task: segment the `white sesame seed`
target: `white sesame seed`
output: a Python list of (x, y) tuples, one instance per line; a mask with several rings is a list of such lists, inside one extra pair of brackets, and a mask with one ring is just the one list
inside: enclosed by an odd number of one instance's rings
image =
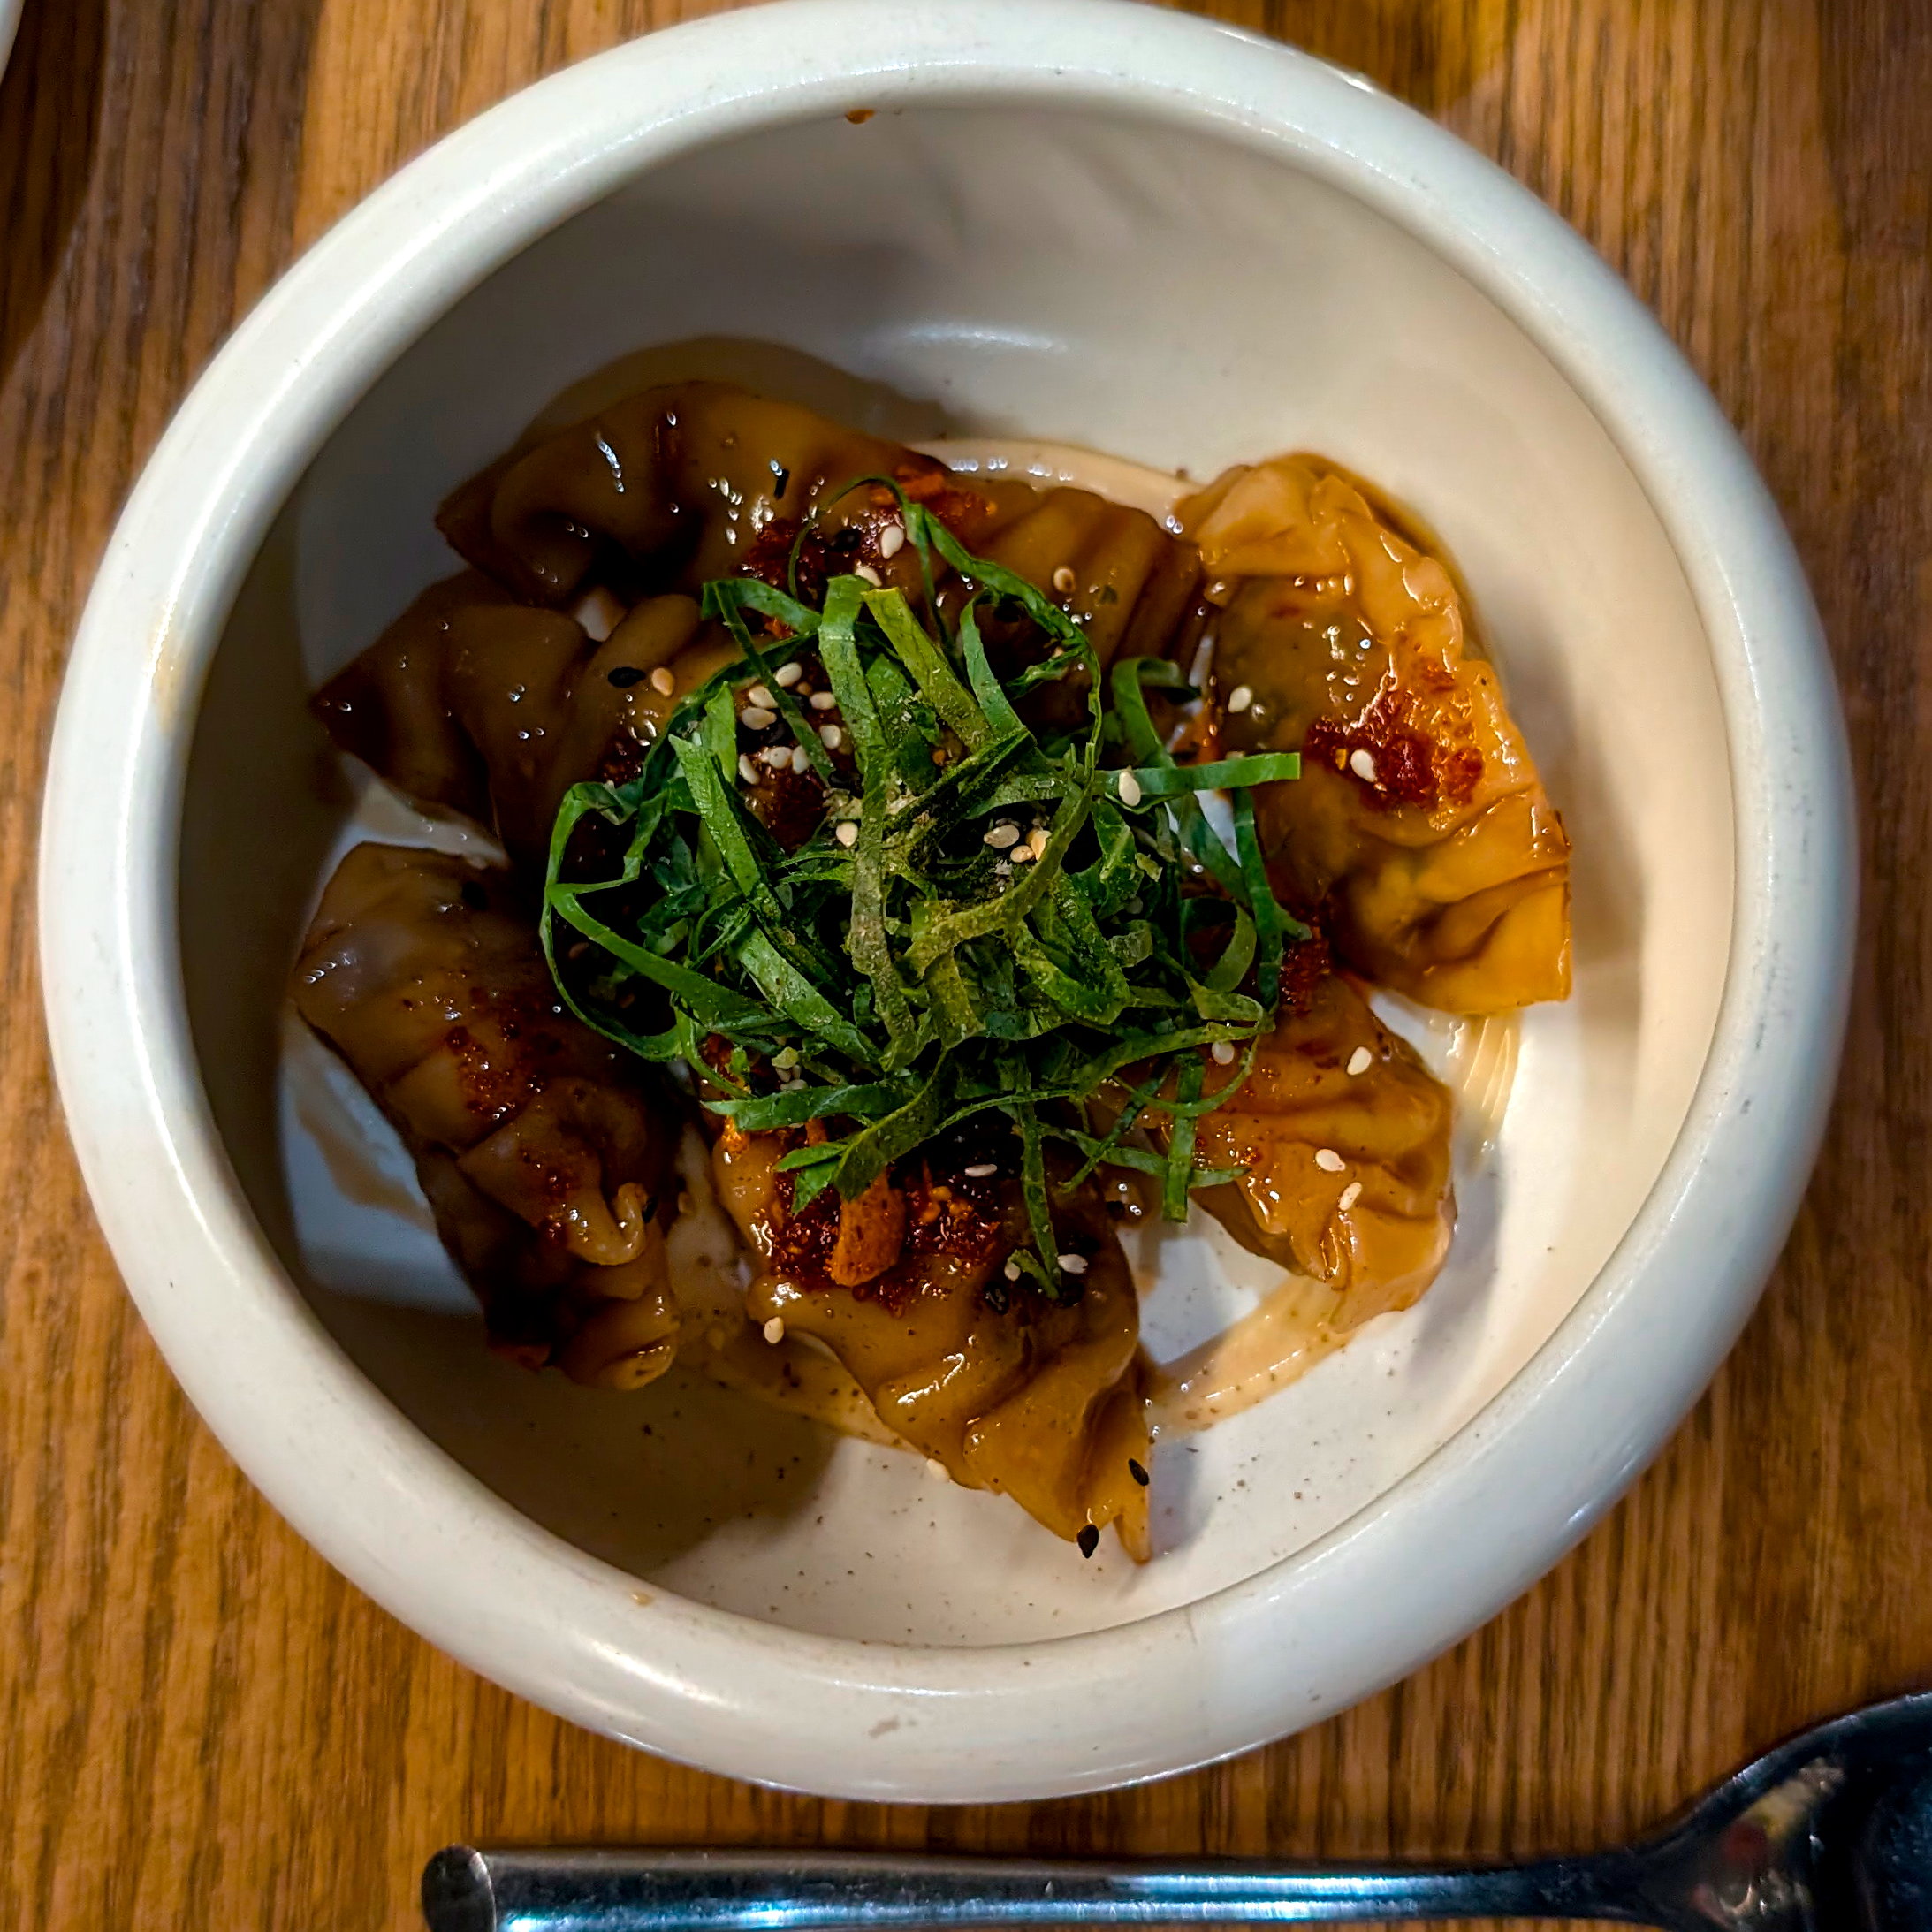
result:
[(765, 730), (777, 720), (774, 709), (755, 705), (749, 705), (740, 713), (740, 721), (746, 729), (755, 732)]
[(803, 666), (795, 660), (782, 666), (775, 674), (775, 681), (780, 687), (788, 688), (797, 684), (803, 673)]
[(626, 614), (626, 607), (608, 589), (599, 586), (587, 594), (572, 614), (591, 640), (600, 643), (607, 640)]
[(772, 693), (764, 684), (759, 683), (750, 687), (745, 696), (749, 705), (770, 711), (776, 711), (776, 703)]
[(878, 542), (879, 553), (882, 559), (888, 560), (894, 557), (905, 544), (906, 532), (900, 523), (887, 523), (879, 529)]
[(1346, 1068), (1347, 1074), (1351, 1077), (1358, 1076), (1368, 1069), (1373, 1062), (1374, 1055), (1367, 1046), (1358, 1046), (1350, 1056)]
[(1358, 1181), (1350, 1183), (1342, 1194), (1337, 1203), (1339, 1210), (1345, 1213), (1353, 1208), (1362, 1193), (1364, 1185)]
[(1060, 1253), (1056, 1259), (1059, 1268), (1063, 1273), (1076, 1276), (1083, 1275), (1087, 1272), (1089, 1264), (1086, 1257), (1076, 1253)]
[(742, 753), (738, 760), (738, 769), (741, 779), (746, 785), (757, 785), (759, 778), (758, 769), (749, 756)]
[(1002, 820), (996, 823), (984, 833), (984, 842), (997, 849), (1005, 850), (1018, 843), (1021, 835), (1019, 827), (1010, 821)]
[(1050, 833), (1045, 826), (1035, 826), (1029, 835), (1028, 844), (1036, 860), (1043, 856), (1050, 841)]
[(862, 563), (856, 567), (853, 574), (873, 587), (882, 587), (883, 581), (877, 570), (871, 565)]
[(1349, 761), (1350, 770), (1358, 777), (1366, 782), (1373, 785), (1377, 780), (1377, 769), (1373, 757), (1366, 749), (1358, 749), (1351, 753)]
[(928, 1457), (924, 1464), (924, 1472), (929, 1479), (937, 1481), (950, 1481), (950, 1474), (944, 1463), (937, 1458)]
[(840, 846), (849, 848), (856, 845), (859, 833), (859, 826), (852, 821), (846, 821), (839, 824), (835, 829), (835, 836)]
[(1215, 1062), (1224, 1066), (1233, 1063), (1236, 1056), (1236, 1049), (1232, 1043), (1224, 1040), (1215, 1042), (1211, 1048), (1212, 1056)]
[(1117, 786), (1118, 795), (1122, 803), (1130, 808), (1138, 806), (1142, 802), (1143, 795), (1142, 787), (1132, 772), (1122, 772), (1119, 777)]
[(964, 1176), (973, 1178), (984, 1178), (990, 1177), (997, 1174), (998, 1167), (996, 1162), (985, 1162), (967, 1166), (962, 1170)]
[(812, 709), (822, 711), (829, 711), (834, 708), (838, 702), (836, 697), (831, 691), (819, 691), (810, 694), (809, 704)]
[(809, 771), (810, 764), (810, 755), (802, 746), (794, 746), (791, 751), (791, 765), (793, 770), (802, 773)]
[(1244, 684), (1236, 688), (1228, 700), (1228, 709), (1232, 712), (1239, 713), (1247, 711), (1253, 703), (1254, 695), (1251, 686)]
[(789, 747), (764, 747), (757, 755), (759, 761), (775, 770), (789, 769), (792, 764), (792, 752)]
[(835, 749), (839, 748), (843, 737), (842, 727), (833, 724), (826, 724), (819, 726), (819, 734), (822, 742), (827, 749)]
[(1031, 844), (1021, 844), (1014, 847), (1008, 856), (1011, 863), (1016, 864), (1032, 863), (1037, 856)]
[(768, 1343), (775, 1345), (782, 1342), (785, 1333), (785, 1326), (782, 1317), (773, 1316), (763, 1325), (763, 1335)]
[(802, 1075), (795, 1075), (781, 1084), (780, 1092), (793, 1092), (803, 1091), (808, 1083)]
[(1074, 590), (1077, 582), (1076, 574), (1070, 567), (1063, 565), (1055, 569), (1053, 574), (1052, 582), (1054, 590), (1061, 594), (1069, 594)]
[(1317, 1167), (1326, 1172), (1339, 1173), (1345, 1170), (1346, 1163), (1339, 1153), (1330, 1148), (1320, 1148), (1315, 1152), (1313, 1158)]
[(650, 671), (649, 681), (653, 690), (663, 696), (670, 696), (675, 688), (675, 681), (673, 673), (666, 666), (659, 666)]
[(1020, 1278), (1021, 1268), (1017, 1259), (1009, 1258), (1004, 1266), (1003, 1272), (1004, 1277), (1008, 1281), (1016, 1281)]

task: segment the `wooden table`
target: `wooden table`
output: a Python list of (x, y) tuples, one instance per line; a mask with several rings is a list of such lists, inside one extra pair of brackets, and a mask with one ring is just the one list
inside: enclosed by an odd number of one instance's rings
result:
[(1282, 34), (1373, 76), (1498, 158), (1582, 228), (1656, 308), (1743, 430), (1796, 532), (1837, 650), (1860, 780), (1867, 850), (1860, 973), (1845, 1081), (1822, 1167), (1765, 1306), (1711, 1392), (1632, 1495), (1530, 1597), (1414, 1679), (1314, 1732), (1206, 1774), (1084, 1801), (966, 1811), (785, 1799), (675, 1768), (587, 1735), (484, 1684), (406, 1632), (326, 1569), (259, 1500), (186, 1406), (123, 1295), (77, 1180), (49, 1084), (32, 952), (33, 845), (43, 746), (67, 639), (121, 498), (185, 389), (232, 323), (296, 252), (409, 155), (516, 86), (621, 39), (706, 8), (673, 0), (34, 0), (0, 97), (0, 1110), (9, 1155), (0, 1180), (0, 1919), (10, 1928), (408, 1928), (422, 1859), (451, 1837), (809, 1843), (1139, 1854), (1514, 1852), (1623, 1835), (1800, 1720), (1932, 1679), (1932, 9), (1919, 0), (1221, 0), (1203, 11)]

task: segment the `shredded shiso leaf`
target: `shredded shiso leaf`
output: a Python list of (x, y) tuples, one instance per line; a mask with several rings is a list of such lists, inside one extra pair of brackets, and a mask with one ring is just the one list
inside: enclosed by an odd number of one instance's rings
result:
[[(1082, 628), (1023, 577), (968, 552), (936, 516), (899, 497), (926, 584), (923, 616), (901, 592), (848, 574), (830, 578), (819, 609), (791, 592), (746, 577), (707, 583), (703, 604), (743, 654), (683, 698), (633, 780), (573, 787), (554, 821), (543, 914), (543, 943), (561, 995), (581, 1020), (644, 1059), (702, 1070), (704, 1105), (752, 1133), (820, 1125), (824, 1137), (785, 1154), (796, 1212), (828, 1187), (851, 1200), (894, 1162), (977, 1117), (1003, 1114), (1015, 1135), (1033, 1246), (1015, 1258), (1050, 1296), (1078, 1292), (1058, 1266), (1044, 1149), (1056, 1140), (1078, 1159), (1069, 1185), (1108, 1163), (1157, 1175), (1167, 1216), (1185, 1219), (1189, 1190), (1236, 1176), (1194, 1165), (1195, 1121), (1237, 1092), (1276, 1011), (1285, 940), (1308, 935), (1274, 898), (1255, 830), (1251, 787), (1299, 777), (1298, 756), (1270, 753), (1188, 766), (1171, 757), (1148, 711), (1147, 690), (1198, 696), (1164, 659), (1127, 658), (1105, 681)], [(788, 854), (750, 810), (740, 786), (737, 697), (760, 683), (827, 791), (818, 830)], [(1004, 680), (989, 665), (979, 612), (1017, 607), (1045, 634), (1045, 657)], [(835, 695), (850, 751), (841, 763), (776, 673), (799, 659)], [(1034, 687), (1084, 673), (1085, 718), (1077, 729), (1029, 728), (1016, 706)], [(1001, 822), (1046, 835), (1033, 863), (1016, 863), (985, 834)], [(582, 879), (587, 820), (614, 828), (589, 842), (623, 859), (607, 876)], [(1241, 1056), (1227, 1082), (1205, 1099), (1203, 1053), (1225, 1041)], [(1207, 790), (1228, 794), (1235, 837), (1231, 851), (1201, 808)], [(935, 557), (963, 580), (955, 619), (932, 592)], [(1170, 1116), (1165, 1152), (1136, 1142), (1135, 1129), (1151, 1110)], [(571, 972), (559, 970), (558, 922), (570, 929)], [(658, 1031), (637, 1031), (638, 1009), (668, 1019)], [(1100, 1133), (1090, 1106), (1107, 1088)]]

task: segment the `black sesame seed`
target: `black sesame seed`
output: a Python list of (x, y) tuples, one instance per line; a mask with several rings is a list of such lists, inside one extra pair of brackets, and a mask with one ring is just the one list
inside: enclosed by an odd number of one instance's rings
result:
[(778, 499), (782, 499), (788, 487), (789, 473), (788, 469), (773, 459), (770, 464), (775, 484), (774, 497)]
[(1091, 1559), (1098, 1548), (1100, 1532), (1098, 1526), (1091, 1523), (1082, 1527), (1077, 1535), (1076, 1541), (1084, 1557)]
[(628, 688), (643, 680), (648, 674), (638, 667), (620, 666), (612, 668), (607, 673), (608, 683), (620, 689)]
[(1149, 1486), (1151, 1479), (1149, 1473), (1145, 1468), (1137, 1459), (1130, 1457), (1127, 1460), (1129, 1472), (1137, 1485), (1145, 1487)]
[(460, 887), (460, 895), (465, 905), (473, 911), (481, 911), (488, 908), (488, 894), (482, 884), (473, 879), (464, 881)]

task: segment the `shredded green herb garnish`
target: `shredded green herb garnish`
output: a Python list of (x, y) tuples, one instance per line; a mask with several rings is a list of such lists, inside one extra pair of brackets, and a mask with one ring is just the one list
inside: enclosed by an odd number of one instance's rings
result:
[[(832, 577), (818, 609), (790, 592), (749, 578), (709, 582), (703, 604), (742, 655), (684, 698), (633, 780), (574, 787), (553, 825), (543, 918), (543, 943), (562, 996), (582, 1021), (644, 1058), (701, 1071), (708, 1107), (752, 1133), (821, 1124), (825, 1137), (784, 1156), (798, 1210), (829, 1186), (848, 1199), (932, 1138), (992, 1113), (1011, 1123), (1032, 1242), (1019, 1265), (1053, 1296), (1077, 1292), (1058, 1266), (1044, 1147), (1057, 1139), (1077, 1157), (1076, 1181), (1104, 1162), (1158, 1175), (1167, 1215), (1184, 1219), (1190, 1190), (1235, 1177), (1194, 1164), (1196, 1120), (1238, 1092), (1278, 1001), (1285, 940), (1309, 935), (1274, 900), (1255, 833), (1251, 787), (1299, 776), (1298, 756), (1270, 753), (1188, 766), (1171, 757), (1148, 711), (1147, 690), (1197, 696), (1165, 660), (1124, 659), (1106, 681), (1082, 628), (1023, 577), (967, 551), (939, 519), (901, 496), (901, 510), (927, 588), (921, 607), (855, 574)], [(758, 683), (826, 791), (818, 829), (787, 852), (752, 812), (742, 793), (737, 703)], [(1044, 634), (1045, 656), (1004, 680), (989, 663), (979, 613), (1017, 606)], [(1084, 719), (1077, 728), (1028, 726), (1018, 705), (1036, 686), (1084, 674)], [(778, 673), (795, 662), (835, 696), (843, 734), (836, 756)], [(1225, 1084), (1204, 1099), (1202, 1054), (1225, 1042), (1242, 1057)], [(1129, 1138), (1153, 1110), (1170, 1117), (1165, 1152)], [(1209, 790), (1229, 795), (1232, 850), (1202, 807)], [(932, 594), (936, 559), (962, 580), (956, 597)], [(1091, 1112), (1113, 1082), (1099, 1124)]]

